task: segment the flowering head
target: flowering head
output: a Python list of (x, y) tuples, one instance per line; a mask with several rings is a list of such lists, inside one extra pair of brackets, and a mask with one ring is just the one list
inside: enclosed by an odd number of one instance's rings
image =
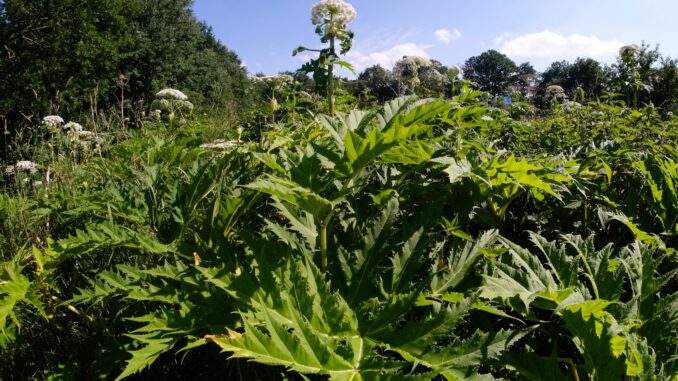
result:
[(63, 128), (68, 131), (74, 132), (78, 132), (83, 131), (83, 126), (78, 123), (74, 122), (70, 122), (66, 124), (65, 124)]
[(263, 83), (273, 89), (278, 89), (286, 85), (294, 82), (294, 78), (287, 74), (279, 74), (281, 75), (265, 76), (255, 76), (251, 78), (256, 82)]
[(209, 149), (223, 150), (236, 148), (240, 145), (240, 141), (232, 140), (226, 141), (222, 139), (218, 139), (210, 143), (206, 143), (199, 146), (202, 148)]
[(325, 35), (334, 34), (345, 29), (346, 29), (348, 23), (352, 21), (356, 18), (357, 14), (352, 5), (341, 0), (322, 0), (314, 5), (312, 8), (312, 15), (311, 19), (312, 23), (318, 27), (319, 34)]
[(46, 127), (48, 131), (49, 131), (53, 133), (57, 132), (60, 127), (64, 124), (64, 119), (57, 115), (49, 115), (44, 117), (42, 121), (42, 125)]
[(37, 164), (31, 161), (23, 160), (19, 161), (14, 165), (7, 166), (5, 169), (5, 175), (12, 175), (19, 172), (29, 172), (30, 174), (34, 174), (38, 172)]
[(160, 90), (156, 95), (157, 98), (186, 101), (188, 100), (188, 96), (187, 96), (182, 92), (178, 90), (170, 88), (165, 88), (167, 89)]
[(45, 116), (42, 121), (43, 124), (51, 127), (55, 127), (63, 124), (64, 123), (64, 119), (57, 115), (48, 115), (50, 116)]
[(156, 98), (150, 106), (154, 110), (151, 114), (152, 117), (159, 120), (161, 116), (166, 115), (171, 122), (178, 115), (183, 116), (189, 114), (193, 111), (194, 107), (193, 103), (190, 102), (188, 96), (182, 92), (178, 90), (170, 88), (166, 88), (156, 93)]

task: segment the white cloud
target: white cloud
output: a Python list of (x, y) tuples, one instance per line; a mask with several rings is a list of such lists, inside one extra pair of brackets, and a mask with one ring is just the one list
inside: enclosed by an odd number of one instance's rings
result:
[(387, 49), (369, 52), (357, 49), (349, 52), (346, 56), (346, 60), (353, 64), (357, 74), (369, 67), (377, 64), (388, 69), (392, 68), (395, 63), (404, 56), (420, 56), (428, 59), (429, 57), (426, 51), (431, 46), (417, 44), (409, 42), (399, 44)]
[(505, 34), (495, 39), (495, 43), (501, 43), (501, 52), (509, 56), (518, 57), (560, 59), (564, 59), (580, 57), (607, 57), (616, 55), (623, 43), (617, 40), (604, 41), (593, 35), (587, 36), (575, 33), (567, 36), (547, 30), (539, 32), (525, 34), (509, 39)]
[(511, 37), (511, 34), (507, 32), (504, 32), (499, 36), (492, 40), (495, 45), (498, 45), (502, 43)]
[(452, 40), (455, 40), (461, 38), (462, 34), (458, 29), (449, 30), (445, 29), (439, 29), (434, 32), (434, 33), (437, 39), (441, 42), (445, 44), (450, 44)]
[(304, 63), (311, 61), (314, 57), (312, 55), (308, 54), (299, 54), (295, 57)]

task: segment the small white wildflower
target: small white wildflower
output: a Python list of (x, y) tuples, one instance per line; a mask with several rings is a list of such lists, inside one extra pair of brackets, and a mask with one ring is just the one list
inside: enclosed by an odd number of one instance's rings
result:
[(73, 131), (83, 131), (83, 126), (78, 123), (74, 122), (70, 122), (63, 126), (64, 130)]
[(43, 185), (43, 182), (41, 181), (34, 181), (33, 184), (34, 187), (39, 187)]
[(485, 115), (481, 117), (481, 120), (486, 121), (494, 121), (494, 119), (492, 117)]
[(178, 90), (170, 88), (165, 88), (167, 89), (160, 90), (156, 95), (156, 97), (161, 98), (166, 98), (185, 101), (188, 100), (188, 96), (187, 96), (182, 92)]

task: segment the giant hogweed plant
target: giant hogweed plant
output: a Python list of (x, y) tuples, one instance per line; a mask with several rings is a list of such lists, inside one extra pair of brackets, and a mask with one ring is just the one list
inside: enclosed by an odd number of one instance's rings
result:
[(352, 46), (353, 32), (347, 28), (348, 23), (355, 19), (357, 14), (352, 5), (341, 0), (323, 0), (312, 6), (312, 24), (316, 26), (315, 32), (319, 35), (322, 43), (327, 43), (329, 47), (322, 49), (312, 49), (301, 46), (295, 49), (292, 54), (295, 56), (302, 52), (309, 51), (318, 53), (319, 57), (311, 60), (301, 67), (301, 71), (312, 74), (318, 90), (327, 95), (328, 107), (328, 113), (331, 117), (335, 116), (336, 109), (334, 68), (339, 65), (353, 72), (352, 65), (339, 59), (339, 55), (348, 53)]
[[(48, 318), (60, 308), (79, 318), (79, 327), (105, 326), (113, 340), (112, 353), (129, 352), (118, 378), (122, 379), (159, 362), (162, 355), (179, 356), (200, 346), (216, 344), (233, 357), (285, 368), (296, 373), (339, 380), (544, 378), (595, 379), (634, 377), (653, 379), (674, 375), (676, 354), (675, 273), (664, 250), (635, 241), (626, 246), (595, 245), (595, 239), (569, 235), (546, 239), (535, 232), (528, 241), (510, 226), (548, 227), (534, 211), (566, 209), (575, 195), (587, 195), (619, 174), (599, 163), (557, 157), (538, 158), (499, 150), (474, 131), (484, 112), (467, 99), (453, 102), (406, 98), (393, 101), (378, 110), (323, 116), (305, 128), (270, 132), (261, 145), (243, 145), (224, 152), (201, 150), (193, 137), (178, 137), (172, 142), (158, 140), (140, 152), (118, 148), (133, 163), (95, 161), (89, 169), (102, 186), (81, 200), (79, 208), (68, 207), (52, 212), (71, 220), (89, 221), (71, 236), (30, 251), (3, 265), (0, 310), (5, 344), (10, 347), (28, 309)], [(66, 283), (61, 273), (76, 263), (87, 263), (98, 272)], [(522, 212), (528, 222), (515, 224)]]

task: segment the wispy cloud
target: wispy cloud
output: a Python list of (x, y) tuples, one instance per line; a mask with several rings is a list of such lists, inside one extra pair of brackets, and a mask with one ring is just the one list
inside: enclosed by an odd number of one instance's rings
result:
[(537, 58), (560, 59), (570, 59), (578, 57), (608, 57), (616, 55), (623, 43), (617, 40), (602, 40), (593, 35), (587, 36), (575, 33), (566, 36), (549, 30), (539, 32), (525, 34), (510, 38), (505, 34), (496, 38), (494, 42), (501, 45), (500, 51), (508, 56), (517, 57)]
[(439, 29), (434, 32), (434, 33), (437, 39), (441, 42), (447, 45), (451, 43), (452, 40), (455, 40), (461, 38), (462, 34), (458, 29), (449, 30), (447, 29)]
[(404, 56), (420, 56), (425, 58), (429, 58), (426, 50), (430, 48), (430, 45), (423, 45), (410, 42), (405, 42), (386, 49), (376, 51), (372, 51), (357, 49), (349, 52), (345, 58), (354, 65), (356, 72), (360, 72), (369, 67), (375, 65), (379, 65), (385, 68), (392, 68), (395, 63)]
[(296, 58), (304, 63), (311, 61), (313, 58), (314, 57), (309, 54), (300, 54), (296, 55)]

